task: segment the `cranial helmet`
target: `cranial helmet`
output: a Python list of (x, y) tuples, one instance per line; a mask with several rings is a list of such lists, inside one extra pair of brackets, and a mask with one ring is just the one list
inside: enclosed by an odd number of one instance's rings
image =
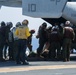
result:
[(4, 26), (6, 26), (5, 22), (3, 20), (1, 23), (1, 27)]
[(44, 22), (42, 25), (43, 27), (47, 27), (47, 23)]
[(29, 21), (28, 23), (28, 20), (23, 20), (22, 23), (22, 25), (28, 25)]
[(66, 21), (65, 24), (66, 25), (70, 25), (70, 21)]
[(13, 28), (13, 26), (12, 22), (7, 22), (7, 26), (11, 28), (12, 26)]
[(22, 23), (18, 22), (16, 23), (16, 27), (18, 27), (22, 25), (20, 24)]

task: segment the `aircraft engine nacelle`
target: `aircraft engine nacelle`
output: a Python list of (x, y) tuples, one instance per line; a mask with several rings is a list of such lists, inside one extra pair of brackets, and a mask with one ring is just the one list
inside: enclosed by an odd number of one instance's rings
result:
[(74, 24), (76, 25), (76, 2), (67, 2), (67, 3), (63, 12), (62, 17), (70, 21)]
[(62, 16), (62, 14), (64, 7), (66, 4), (67, 0), (22, 0), (23, 16), (24, 15), (25, 15), (33, 17), (46, 18), (58, 18)]

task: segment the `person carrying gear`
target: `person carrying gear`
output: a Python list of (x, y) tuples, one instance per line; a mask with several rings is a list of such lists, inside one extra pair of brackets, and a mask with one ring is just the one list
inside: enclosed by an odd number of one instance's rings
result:
[(12, 31), (14, 39), (13, 50), (13, 57), (15, 61), (16, 59), (16, 58), (18, 50), (18, 37), (14, 34), (16, 30), (20, 25), (21, 27), (21, 23), (19, 22), (17, 22), (15, 26), (15, 27), (12, 28)]
[(28, 37), (27, 42), (27, 46), (29, 49), (31, 53), (32, 51), (32, 37), (35, 32), (35, 30), (33, 28), (31, 31), (30, 29), (30, 34), (32, 34)]
[(23, 26), (20, 26), (17, 28), (15, 33), (18, 38), (18, 51), (16, 59), (16, 63), (19, 64), (23, 63), (22, 64), (24, 65), (28, 65), (29, 63), (27, 61), (27, 57), (25, 53), (26, 53), (27, 44), (27, 40), (30, 35), (28, 26), (28, 22), (29, 24), (28, 20), (23, 20), (22, 25)]
[[(60, 41), (61, 39), (59, 29), (56, 27), (55, 27), (51, 30), (50, 39), (50, 44), (49, 57), (50, 58), (53, 60), (55, 60), (55, 58), (58, 60), (60, 60), (60, 52), (61, 54), (60, 49)], [(56, 50), (57, 50), (57, 51), (56, 52)]]
[(13, 34), (11, 30), (11, 29), (13, 26), (12, 22), (7, 22), (7, 29), (6, 30), (7, 34), (7, 38), (8, 48), (9, 46), (8, 50), (9, 54), (8, 52), (9, 56), (9, 60), (13, 60), (13, 45), (14, 41)]
[(44, 45), (45, 44), (47, 40), (46, 31), (47, 24), (44, 22), (39, 28), (41, 29), (38, 30), (39, 40), (39, 47), (37, 49), (37, 54), (39, 58), (40, 56), (40, 55), (43, 49)]
[(46, 28), (47, 40), (47, 41), (44, 46), (43, 49), (42, 54), (41, 52), (41, 56), (43, 56), (46, 60), (48, 57), (48, 55), (50, 47), (50, 41), (49, 43), (50, 37), (52, 26), (50, 26)]
[(70, 21), (66, 21), (65, 24), (65, 26), (63, 30), (63, 60), (64, 62), (69, 61), (70, 61), (70, 52), (72, 41), (73, 39), (74, 41), (75, 35), (73, 28), (70, 27), (70, 23), (71, 25)]
[(3, 51), (4, 47), (6, 44), (7, 40), (6, 29), (6, 25), (4, 21), (1, 22), (0, 33), (0, 61), (5, 61), (3, 58)]

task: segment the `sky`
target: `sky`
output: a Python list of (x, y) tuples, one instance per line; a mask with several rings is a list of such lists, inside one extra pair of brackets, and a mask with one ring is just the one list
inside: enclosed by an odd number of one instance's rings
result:
[[(35, 18), (22, 15), (22, 8), (20, 8), (8, 7), (2, 6), (1, 10), (0, 11), (0, 22), (3, 21), (7, 22), (11, 21), (13, 24), (13, 26), (15, 26), (17, 22), (21, 22), (25, 19), (29, 20), (29, 29), (32, 30), (30, 29), (35, 29), (35, 30), (37, 34), (38, 27), (44, 22), (46, 22), (40, 18)], [(49, 27), (49, 25), (51, 24), (47, 23)]]

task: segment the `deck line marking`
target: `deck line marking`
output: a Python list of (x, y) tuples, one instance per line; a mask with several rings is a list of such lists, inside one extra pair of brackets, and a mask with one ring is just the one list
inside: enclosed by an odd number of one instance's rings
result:
[(17, 72), (21, 71), (19, 72), (26, 71), (38, 70), (51, 69), (63, 69), (72, 68), (76, 68), (76, 65), (49, 65), (47, 66), (30, 66), (18, 67), (13, 67), (15, 68), (11, 67), (5, 68), (0, 68), (0, 73), (15, 72)]

